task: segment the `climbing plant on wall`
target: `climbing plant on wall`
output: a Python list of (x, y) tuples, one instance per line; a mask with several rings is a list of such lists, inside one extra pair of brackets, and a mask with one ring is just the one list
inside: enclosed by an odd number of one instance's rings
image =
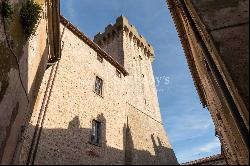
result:
[[(8, 36), (7, 29), (7, 25), (6, 25), (12, 18), (13, 13), (14, 15), (14, 11), (9, 0), (1, 0), (0, 5), (1, 14), (2, 18), (3, 30), (4, 30), (5, 38), (6, 42), (11, 54), (15, 59), (15, 61), (17, 65), (18, 70), (18, 74), (21, 84), (22, 87), (25, 93), (28, 102), (29, 104), (29, 99), (28, 94), (25, 89), (24, 83), (23, 83), (20, 70), (20, 66), (18, 57), (15, 52), (13, 48), (12, 49), (12, 45)], [(5, 54), (4, 56), (6, 56)]]
[(29, 38), (32, 35), (34, 35), (38, 21), (41, 17), (42, 7), (33, 0), (26, 0), (23, 5), (20, 12), (21, 22), (21, 23), (23, 27), (24, 34)]
[(0, 8), (2, 17), (6, 19), (4, 20), (10, 19), (11, 18), (13, 13), (14, 13), (13, 9), (10, 4), (9, 0), (2, 0), (1, 3), (1, 4)]

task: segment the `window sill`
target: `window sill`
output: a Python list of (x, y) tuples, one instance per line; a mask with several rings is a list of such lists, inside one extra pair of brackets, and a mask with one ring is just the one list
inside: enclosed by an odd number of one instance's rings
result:
[(93, 90), (94, 93), (98, 96), (102, 98), (104, 98), (104, 96), (100, 94), (99, 94)]
[(97, 144), (90, 141), (88, 143), (91, 145), (98, 147), (102, 148), (100, 147), (102, 147), (101, 144)]

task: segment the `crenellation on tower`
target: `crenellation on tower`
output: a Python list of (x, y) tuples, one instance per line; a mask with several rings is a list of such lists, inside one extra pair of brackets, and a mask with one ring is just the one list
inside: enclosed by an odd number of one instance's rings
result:
[(145, 56), (147, 56), (152, 62), (154, 59), (154, 51), (153, 47), (149, 44), (145, 38), (140, 34), (139, 33), (135, 27), (136, 26), (131, 25), (128, 20), (125, 16), (121, 16), (116, 19), (116, 23), (114, 25), (110, 24), (105, 28), (105, 32), (101, 33), (100, 31), (94, 38), (94, 42), (98, 44), (101, 48), (102, 47), (106, 44), (110, 44), (108, 43), (115, 39), (114, 38), (114, 37), (121, 32), (125, 32), (126, 36), (127, 36), (132, 40), (133, 40), (136, 45), (142, 50), (143, 50)]

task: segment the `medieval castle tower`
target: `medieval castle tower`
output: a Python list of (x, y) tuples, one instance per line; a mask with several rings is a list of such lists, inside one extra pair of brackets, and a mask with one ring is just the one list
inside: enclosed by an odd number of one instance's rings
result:
[(28, 128), (25, 133), (23, 145), (21, 146), (19, 162), (23, 164), (177, 164), (177, 160), (164, 130), (161, 118), (152, 67), (152, 62), (154, 58), (154, 50), (137, 31), (134, 26), (130, 25), (125, 17), (122, 16), (117, 19), (115, 24), (106, 26), (104, 33), (100, 33), (95, 36), (94, 42), (89, 39), (75, 27), (61, 16), (62, 47), (62, 55), (60, 61), (46, 70), (38, 95)]

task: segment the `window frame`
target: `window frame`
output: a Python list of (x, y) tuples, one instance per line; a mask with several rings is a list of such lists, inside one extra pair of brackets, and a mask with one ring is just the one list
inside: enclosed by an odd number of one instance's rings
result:
[(101, 63), (105, 62), (104, 61), (103, 55), (102, 57), (98, 52), (97, 54), (97, 60)]
[[(91, 130), (89, 143), (93, 145), (101, 147), (102, 143), (102, 122), (99, 121), (95, 119), (93, 119), (91, 124), (92, 126)], [(95, 136), (96, 134), (96, 138)]]
[(116, 75), (118, 78), (122, 78), (122, 74), (117, 68), (116, 70)]
[[(98, 76), (95, 77), (94, 88), (94, 92), (98, 95), (102, 97), (103, 97), (104, 86), (104, 82), (102, 78)], [(101, 86), (100, 93), (97, 91), (97, 81), (98, 79), (101, 80), (101, 84), (102, 82)]]

